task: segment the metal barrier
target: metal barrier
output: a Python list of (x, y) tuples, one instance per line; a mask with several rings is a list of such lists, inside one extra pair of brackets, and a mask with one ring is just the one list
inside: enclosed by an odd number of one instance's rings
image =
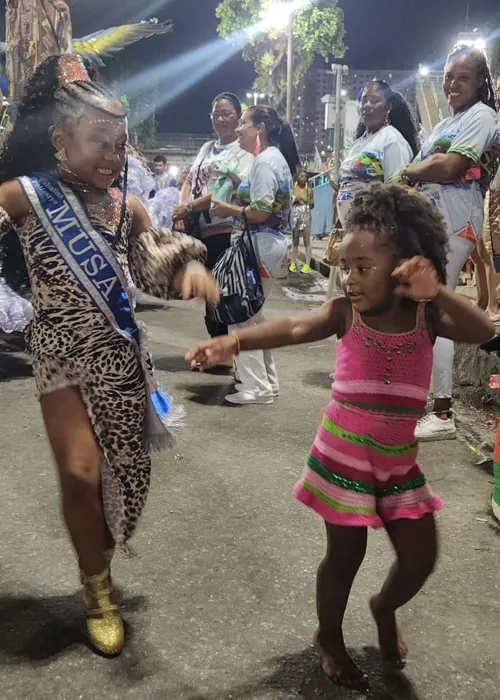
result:
[(318, 237), (326, 236), (333, 230), (334, 202), (334, 192), (331, 186), (328, 175), (320, 174), (309, 179), (309, 185), (314, 189), (315, 205), (312, 214), (312, 235)]
[(162, 150), (180, 152), (188, 154), (197, 154), (205, 142), (214, 138), (212, 136), (200, 134), (187, 134), (165, 133), (157, 133), (155, 139), (155, 149)]

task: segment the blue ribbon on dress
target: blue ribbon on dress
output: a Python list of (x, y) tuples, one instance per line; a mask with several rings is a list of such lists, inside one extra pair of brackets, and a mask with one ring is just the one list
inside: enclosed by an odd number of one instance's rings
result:
[(20, 178), (20, 182), (40, 223), (80, 286), (119, 334), (132, 343), (142, 364), (148, 395), (145, 431), (145, 441), (149, 449), (162, 449), (173, 445), (176, 431), (183, 426), (183, 409), (173, 405), (171, 398), (160, 388), (154, 376), (153, 364), (147, 350), (144, 328), (136, 320), (128, 291), (129, 285), (123, 270), (113, 250), (107, 242), (103, 233), (95, 229), (81, 200), (72, 190), (50, 174), (43, 173)]

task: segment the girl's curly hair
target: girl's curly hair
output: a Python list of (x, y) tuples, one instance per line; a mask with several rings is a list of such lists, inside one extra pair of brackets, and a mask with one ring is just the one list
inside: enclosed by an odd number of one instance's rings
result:
[(395, 257), (399, 259), (407, 259), (417, 256), (422, 256), (432, 261), (441, 283), (446, 284), (447, 275), (446, 270), (448, 246), (448, 239), (444, 223), (437, 209), (420, 194), (411, 192), (398, 185), (374, 184), (371, 188), (358, 194), (353, 201), (346, 224), (346, 231), (357, 227), (369, 229), (380, 236), (383, 244), (389, 246)]

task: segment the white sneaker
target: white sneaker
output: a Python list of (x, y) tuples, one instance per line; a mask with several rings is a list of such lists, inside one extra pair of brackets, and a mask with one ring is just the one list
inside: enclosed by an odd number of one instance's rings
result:
[(414, 437), (420, 442), (427, 442), (447, 440), (451, 440), (456, 439), (457, 433), (454, 417), (442, 420), (434, 413), (429, 413), (418, 422)]
[(272, 394), (271, 396), (263, 394), (261, 395), (255, 395), (248, 392), (235, 392), (237, 393), (225, 396), (225, 401), (232, 404), (241, 405), (250, 405), (254, 404), (265, 405), (273, 404), (274, 400)]
[[(241, 383), (236, 383), (235, 386), (236, 391), (245, 393), (245, 388), (243, 384)], [(275, 398), (279, 396), (279, 387), (272, 387), (273, 397), (276, 397)]]

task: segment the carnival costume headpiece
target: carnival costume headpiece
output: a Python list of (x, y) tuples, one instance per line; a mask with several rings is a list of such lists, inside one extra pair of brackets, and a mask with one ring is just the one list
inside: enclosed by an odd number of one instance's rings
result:
[(109, 116), (123, 120), (126, 116), (125, 108), (110, 91), (102, 85), (92, 81), (81, 57), (74, 55), (68, 54), (58, 57), (56, 70), (57, 74), (58, 88), (55, 93), (55, 98), (64, 113), (66, 107), (76, 107), (75, 102), (85, 103), (97, 110), (105, 113)]

